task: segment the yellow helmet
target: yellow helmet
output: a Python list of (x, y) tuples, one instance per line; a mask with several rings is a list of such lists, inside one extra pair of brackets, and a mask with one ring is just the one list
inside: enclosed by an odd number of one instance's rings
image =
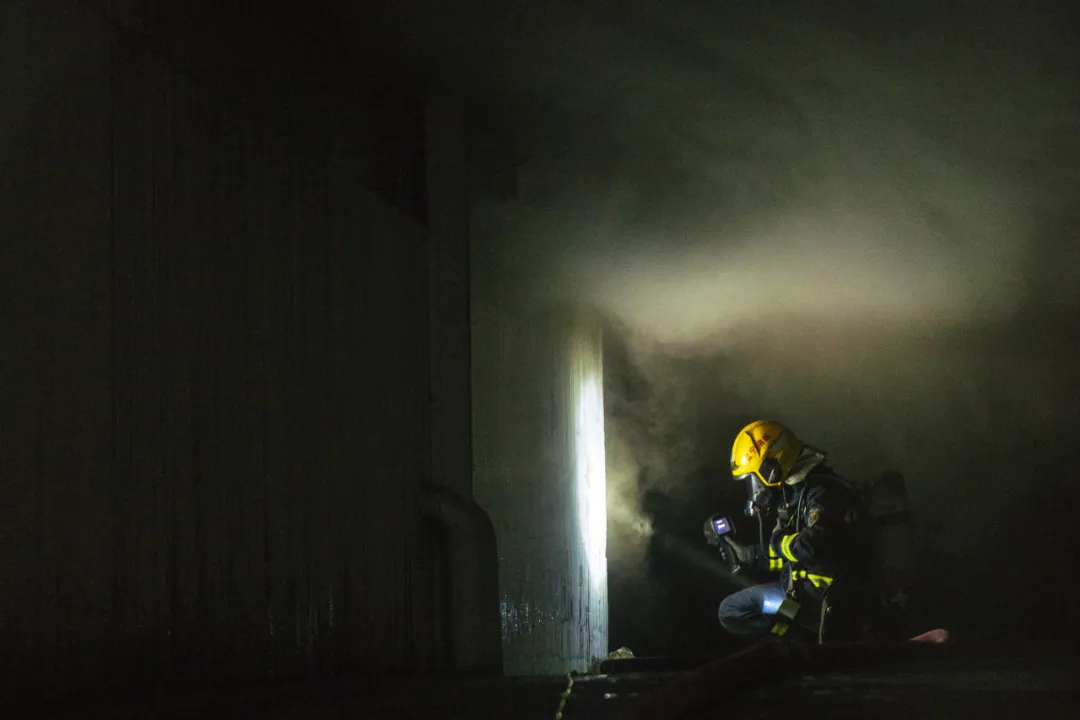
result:
[(731, 458), (731, 470), (734, 479), (756, 481), (768, 487), (778, 486), (786, 479), (804, 449), (804, 444), (786, 427), (778, 422), (761, 420), (751, 423), (740, 431), (733, 444)]

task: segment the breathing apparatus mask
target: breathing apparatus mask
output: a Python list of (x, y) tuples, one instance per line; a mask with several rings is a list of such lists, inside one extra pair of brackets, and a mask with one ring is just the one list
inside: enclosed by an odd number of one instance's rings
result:
[[(774, 509), (776, 490), (784, 473), (778, 461), (771, 458), (763, 461), (759, 470), (761, 476), (756, 473), (749, 473), (743, 477), (746, 483), (748, 497), (744, 512), (748, 517), (767, 516)], [(773, 486), (767, 486), (761, 477), (767, 478)]]
[(744, 511), (746, 516), (751, 517), (755, 517), (759, 515), (768, 515), (772, 507), (772, 502), (770, 490), (754, 476), (750, 476), (746, 481), (747, 491), (747, 498)]

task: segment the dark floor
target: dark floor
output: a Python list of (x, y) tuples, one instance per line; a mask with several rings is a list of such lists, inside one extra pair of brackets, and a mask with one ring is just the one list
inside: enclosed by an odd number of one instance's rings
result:
[[(669, 716), (700, 720), (711, 718), (873, 718), (877, 720), (931, 718), (993, 720), (1000, 718), (1080, 718), (1080, 656), (1049, 658), (953, 658), (947, 656), (926, 661), (910, 661), (779, 680), (766, 678)], [(554, 720), (569, 678), (476, 679), (386, 683), (375, 692), (352, 692), (345, 686), (296, 685), (286, 688), (224, 692), (176, 693), (88, 703), (49, 712), (31, 710), (29, 717), (78, 718), (151, 718), (164, 720), (217, 717), (248, 718), (363, 718), (403, 720), (445, 718), (528, 720)], [(621, 672), (576, 677), (563, 709), (563, 720), (616, 718), (637, 706), (646, 695), (692, 676), (694, 670), (659, 670), (662, 663), (622, 665)], [(663, 711), (649, 716), (663, 720)]]
[(568, 677), (525, 678), (386, 680), (376, 688), (351, 686), (347, 683), (291, 682), (284, 686), (144, 693), (116, 698), (98, 698), (29, 707), (25, 717), (66, 719), (87, 718), (177, 720), (217, 718), (258, 718), (270, 720), (361, 718), (405, 720), (465, 717), (478, 720), (509, 718), (552, 720), (568, 682)]
[[(1067, 661), (1042, 659), (966, 659), (900, 664), (868, 670), (855, 670), (770, 682), (766, 680), (729, 697), (716, 700), (683, 714), (671, 714), (672, 719), (698, 720), (754, 718), (758, 720), (808, 718), (893, 720), (918, 720), (929, 718), (948, 720), (995, 720), (1006, 718), (1080, 718), (1080, 656)], [(658, 680), (673, 680), (686, 673), (663, 676), (652, 674), (588, 679), (576, 684), (577, 693), (567, 705), (566, 718), (616, 718), (634, 706), (641, 694), (659, 686)]]

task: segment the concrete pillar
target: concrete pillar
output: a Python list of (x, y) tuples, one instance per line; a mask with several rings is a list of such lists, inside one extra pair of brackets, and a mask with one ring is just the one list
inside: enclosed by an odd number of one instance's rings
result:
[(474, 316), (475, 365), (476, 498), (490, 513), (499, 541), (500, 603), (506, 673), (515, 675), (554, 674), (586, 669), (590, 662), (607, 654), (606, 494), (604, 456), (601, 337), (598, 324), (574, 309), (527, 307), (514, 303), (506, 287), (500, 293), (496, 282)]
[(427, 153), (428, 199), (430, 370), (432, 482), (467, 498), (472, 498), (472, 476), (469, 257), (469, 209), (465, 106), (461, 98), (450, 91), (439, 89), (431, 92), (427, 108)]

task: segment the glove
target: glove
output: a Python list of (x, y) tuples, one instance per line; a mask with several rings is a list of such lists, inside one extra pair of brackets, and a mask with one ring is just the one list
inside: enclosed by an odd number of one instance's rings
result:
[(737, 564), (744, 567), (752, 566), (757, 561), (759, 549), (756, 545), (747, 545), (726, 537), (720, 539), (727, 547)]
[(716, 516), (714, 516), (705, 521), (703, 525), (703, 533), (707, 543), (711, 546), (715, 547), (719, 547), (721, 543), (721, 538), (716, 533), (713, 527), (713, 520)]

